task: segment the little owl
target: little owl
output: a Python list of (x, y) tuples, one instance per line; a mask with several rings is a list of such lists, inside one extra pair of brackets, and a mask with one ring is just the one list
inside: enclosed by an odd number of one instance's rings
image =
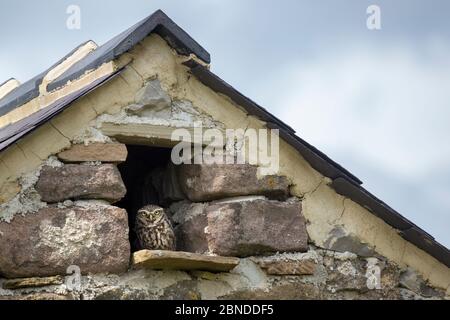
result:
[(164, 209), (155, 205), (148, 205), (138, 210), (136, 217), (135, 230), (138, 241), (142, 249), (155, 250), (170, 250), (174, 251), (176, 246), (174, 232), (169, 219), (164, 211)]

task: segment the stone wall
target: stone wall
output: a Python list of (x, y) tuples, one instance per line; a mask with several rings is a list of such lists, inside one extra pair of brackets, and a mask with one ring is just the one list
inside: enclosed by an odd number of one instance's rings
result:
[(115, 162), (122, 161), (126, 159), (126, 146), (118, 144), (76, 145), (58, 156), (67, 163), (60, 162), (57, 158), (51, 158), (31, 175), (32, 179), (23, 179), (20, 193), (9, 202), (0, 206), (0, 233), (1, 237), (0, 246), (0, 274), (6, 278), (64, 275), (69, 266), (77, 265), (86, 273), (102, 273), (106, 272), (123, 273), (128, 269), (130, 250), (128, 235), (128, 216), (126, 211), (110, 205), (125, 196), (126, 190)]
[[(350, 200), (336, 194), (329, 186), (329, 181), (317, 172), (287, 144), (282, 141), (280, 147), (280, 175), (260, 177), (255, 166), (183, 166), (178, 168), (177, 175), (184, 199), (169, 202), (165, 207), (172, 217), (178, 241), (178, 250), (197, 253), (204, 257), (221, 255), (237, 257), (240, 265), (228, 272), (207, 272), (203, 270), (156, 270), (134, 266), (129, 237), (130, 213), (116, 205), (127, 191), (117, 166), (128, 158), (124, 143), (170, 147), (170, 132), (175, 128), (193, 128), (199, 120), (206, 128), (264, 128), (264, 123), (248, 115), (226, 98), (204, 87), (182, 67), (182, 60), (168, 48), (164, 41), (152, 35), (130, 54), (134, 59), (122, 75), (75, 103), (67, 110), (0, 155), (0, 281), (2, 298), (44, 299), (76, 299), (135, 298), (140, 299), (173, 298), (206, 299), (224, 298), (399, 299), (442, 299), (449, 284), (448, 268), (404, 240), (384, 222)], [(70, 288), (66, 271), (70, 265), (78, 266), (83, 274), (79, 289)], [(373, 278), (379, 274), (379, 283)]]
[[(206, 263), (186, 271), (186, 261), (180, 271), (171, 259), (156, 268), (135, 264), (136, 254), (130, 251), (128, 213), (115, 205), (127, 192), (116, 164), (127, 159), (126, 146), (119, 143), (108, 143), (77, 144), (51, 158), (29, 177), (21, 182), (21, 193), (15, 199), (2, 206), (0, 274), (0, 299), (443, 299), (446, 292), (429, 286), (413, 269), (403, 269), (372, 251), (356, 239), (349, 238), (337, 228), (333, 251), (316, 247), (309, 241), (300, 199), (290, 195), (290, 182), (286, 177), (276, 176), (258, 177), (256, 167), (248, 165), (181, 165), (176, 170), (178, 187), (183, 191), (185, 200), (172, 202), (166, 209), (173, 221), (179, 250), (200, 254), (194, 261), (206, 259)], [(209, 272), (208, 257), (237, 257), (237, 266), (228, 271)], [(70, 286), (71, 275), (67, 275), (69, 265), (79, 267), (82, 275), (78, 287)], [(344, 248), (354, 252), (339, 252)]]
[(213, 273), (205, 271), (190, 271), (133, 269), (122, 275), (93, 274), (81, 277), (80, 287), (72, 290), (63, 277), (54, 277), (13, 280), (0, 280), (0, 299), (108, 299), (186, 299), (190, 300), (205, 299), (401, 299), (409, 300), (442, 299), (445, 295), (444, 291), (431, 288), (412, 270), (403, 270), (381, 258), (373, 258), (381, 270), (381, 289), (369, 289), (367, 271), (368, 259), (349, 253), (340, 253), (314, 248), (312, 245), (306, 253), (277, 254), (272, 256), (241, 258), (238, 266), (228, 273)]

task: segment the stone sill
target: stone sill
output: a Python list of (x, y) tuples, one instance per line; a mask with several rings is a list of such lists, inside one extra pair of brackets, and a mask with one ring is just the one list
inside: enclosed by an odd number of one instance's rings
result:
[(172, 270), (180, 270), (187, 271), (198, 270), (214, 272), (228, 272), (237, 266), (240, 262), (239, 258), (214, 256), (199, 254), (177, 251), (147, 250), (142, 250), (133, 253), (132, 260), (132, 269), (139, 269)]

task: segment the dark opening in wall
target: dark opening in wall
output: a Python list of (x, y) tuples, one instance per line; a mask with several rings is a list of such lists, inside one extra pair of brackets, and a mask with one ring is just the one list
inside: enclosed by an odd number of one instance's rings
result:
[(140, 250), (134, 230), (135, 219), (137, 211), (146, 205), (152, 204), (167, 208), (172, 202), (182, 200), (184, 197), (178, 188), (178, 184), (176, 177), (175, 167), (170, 159), (172, 149), (134, 145), (127, 145), (128, 153), (127, 161), (118, 166), (128, 193), (121, 201), (116, 204), (117, 206), (127, 210), (129, 218), (130, 234), (130, 240), (132, 251)]

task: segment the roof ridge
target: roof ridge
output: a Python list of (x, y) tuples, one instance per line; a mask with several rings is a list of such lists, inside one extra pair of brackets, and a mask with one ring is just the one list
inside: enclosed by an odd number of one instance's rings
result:
[[(156, 32), (161, 36), (178, 52), (185, 55), (194, 54), (203, 61), (210, 64), (210, 57), (209, 53), (161, 10), (157, 10), (151, 15), (130, 27), (115, 37), (111, 39), (87, 55), (82, 59), (75, 63), (58, 77), (52, 81), (47, 86), (47, 91), (51, 92), (78, 78), (89, 70), (95, 69), (104, 63), (111, 61), (131, 49), (151, 33)], [(25, 82), (4, 97), (0, 99), (0, 117), (4, 115), (39, 96), (39, 88), (44, 78), (50, 71), (63, 62), (72, 55), (80, 48), (93, 40), (87, 40), (78, 46), (50, 67), (36, 76)]]
[(124, 53), (130, 50), (137, 44), (153, 32), (155, 32), (162, 36), (179, 53), (185, 55), (194, 54), (199, 58), (207, 63), (210, 63), (210, 56), (208, 52), (182, 29), (161, 10), (157, 10), (153, 14), (130, 27), (101, 46), (83, 59), (74, 65), (49, 85), (49, 90), (53, 90), (66, 84), (67, 82), (75, 79), (81, 75), (87, 70), (94, 69), (104, 63), (115, 59)]

